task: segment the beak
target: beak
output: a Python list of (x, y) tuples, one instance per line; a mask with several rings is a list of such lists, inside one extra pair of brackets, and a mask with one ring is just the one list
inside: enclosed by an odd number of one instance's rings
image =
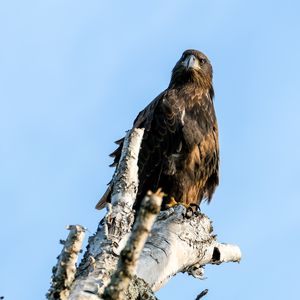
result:
[(200, 69), (200, 65), (197, 58), (193, 55), (190, 55), (185, 58), (185, 59), (182, 63), (187, 69), (191, 69), (189, 68), (196, 69)]

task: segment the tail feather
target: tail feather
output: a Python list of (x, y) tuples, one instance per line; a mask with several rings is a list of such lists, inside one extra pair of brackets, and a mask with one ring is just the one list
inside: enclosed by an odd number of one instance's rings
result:
[(95, 207), (95, 208), (99, 210), (103, 209), (106, 205), (106, 203), (110, 202), (111, 190), (112, 190), (111, 185), (109, 185), (105, 193), (104, 194), (98, 202)]

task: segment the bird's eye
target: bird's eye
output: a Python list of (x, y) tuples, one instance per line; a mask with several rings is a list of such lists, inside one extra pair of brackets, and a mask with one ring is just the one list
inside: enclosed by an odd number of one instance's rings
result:
[(202, 65), (206, 63), (206, 59), (202, 58), (200, 58), (199, 61)]

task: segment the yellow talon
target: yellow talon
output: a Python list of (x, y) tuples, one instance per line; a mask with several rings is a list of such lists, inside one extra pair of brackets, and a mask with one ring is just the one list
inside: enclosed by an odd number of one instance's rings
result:
[(187, 209), (192, 209), (194, 212), (195, 208), (193, 209), (194, 205), (195, 206), (197, 210), (198, 205), (196, 205), (192, 203), (188, 203), (176, 201), (174, 197), (170, 197), (168, 201), (168, 202), (165, 207), (168, 208), (170, 208), (178, 205), (182, 205)]
[(166, 208), (170, 208), (178, 205), (182, 205), (186, 207), (187, 208), (191, 207), (190, 206), (189, 204), (182, 202), (176, 201), (174, 197), (170, 197), (167, 204), (166, 203)]
[(182, 205), (187, 209), (191, 207), (190, 204), (186, 203), (179, 203)]
[(174, 197), (170, 197), (167, 204), (166, 203), (166, 208), (170, 208), (175, 206), (179, 204), (175, 199)]

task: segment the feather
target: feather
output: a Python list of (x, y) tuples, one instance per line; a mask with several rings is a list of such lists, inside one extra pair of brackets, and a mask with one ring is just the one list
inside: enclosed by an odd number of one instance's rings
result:
[[(145, 128), (144, 134), (138, 159), (138, 168), (139, 186), (135, 205), (138, 210), (141, 201), (147, 191), (159, 188), (167, 195), (164, 200), (165, 204), (172, 198), (179, 202), (199, 204), (204, 198), (210, 201), (219, 181), (219, 160), (218, 127), (213, 104), (212, 67), (207, 57), (201, 52), (194, 50), (186, 50), (182, 56), (193, 55), (201, 62), (196, 69), (188, 69), (182, 65), (183, 57), (178, 61), (173, 70), (169, 87), (159, 95), (137, 115), (133, 125), (134, 128)], [(117, 166), (120, 159), (124, 138), (114, 142), (119, 146), (110, 156), (115, 158), (111, 166)], [(110, 200), (112, 187), (110, 185), (96, 206), (98, 209), (104, 207), (106, 202)]]

